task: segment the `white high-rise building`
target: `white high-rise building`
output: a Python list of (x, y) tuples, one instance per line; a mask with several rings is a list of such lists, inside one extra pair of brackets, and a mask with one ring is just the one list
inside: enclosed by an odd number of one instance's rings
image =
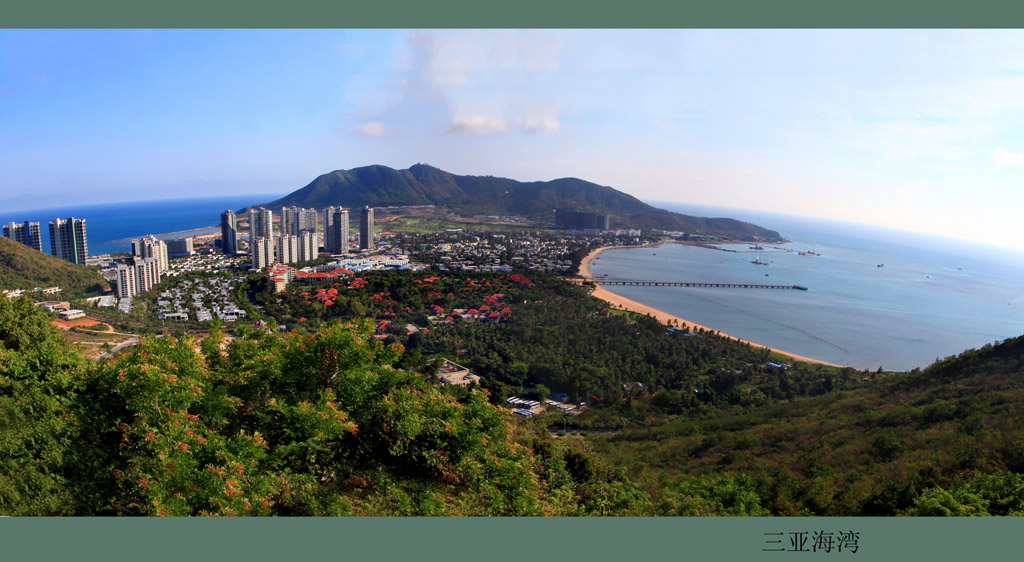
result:
[(193, 237), (177, 238), (170, 241), (166, 241), (167, 251), (169, 257), (180, 257), (191, 256), (195, 253)]
[(273, 263), (275, 257), (274, 253), (275, 245), (273, 240), (269, 238), (258, 238), (250, 242), (251, 252), (251, 269), (262, 269)]
[(298, 261), (298, 237), (294, 235), (283, 235), (276, 238), (276, 255), (278, 263), (286, 264)]
[(85, 226), (85, 219), (78, 219), (71, 217), (66, 220), (55, 218), (49, 224), (52, 255), (61, 259), (75, 263), (84, 265), (88, 256), (86, 231)]
[(152, 287), (160, 282), (162, 269), (160, 269), (159, 260), (153, 256), (148, 258), (134, 258), (135, 280), (137, 293), (142, 293), (150, 290)]
[(280, 235), (297, 234), (298, 230), (298, 220), (297, 213), (299, 209), (298, 207), (282, 207), (281, 211), (280, 230)]
[(318, 230), (318, 216), (316, 208), (307, 208), (305, 209), (300, 209), (298, 215), (298, 229), (299, 233), (306, 231), (315, 232)]
[(4, 236), (42, 252), (42, 248), (40, 230), (40, 222), (35, 222), (26, 221), (22, 223), (11, 222), (3, 226), (3, 232)]
[(115, 288), (119, 298), (130, 298), (150, 290), (160, 282), (161, 276), (158, 258), (145, 258), (135, 257), (132, 264), (118, 264), (116, 268), (116, 279)]
[(298, 252), (297, 261), (303, 262), (312, 260), (318, 258), (318, 237), (316, 232), (305, 231), (298, 235)]
[(283, 207), (281, 221), (281, 235), (298, 235), (304, 231), (317, 231), (317, 213), (315, 209), (310, 209), (298, 207)]
[(250, 209), (249, 214), (250, 242), (260, 237), (267, 238), (273, 238), (273, 215), (271, 210), (261, 207), (257, 209)]
[(168, 250), (167, 244), (162, 240), (157, 239), (154, 235), (150, 235), (139, 239), (133, 239), (131, 243), (133, 256), (143, 258), (154, 258), (158, 261), (158, 265), (161, 272), (167, 271), (169, 267)]
[(118, 264), (116, 268), (116, 282), (115, 287), (118, 298), (129, 298), (134, 297), (136, 293), (135, 272), (135, 267), (125, 264)]

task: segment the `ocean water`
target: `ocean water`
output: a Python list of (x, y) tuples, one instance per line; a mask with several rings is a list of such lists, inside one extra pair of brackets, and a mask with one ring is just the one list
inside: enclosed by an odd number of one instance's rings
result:
[[(750, 250), (748, 245), (722, 246), (736, 253), (670, 243), (656, 248), (607, 250), (591, 263), (591, 273), (614, 279), (786, 285), (808, 286), (806, 290), (607, 286), (609, 290), (653, 307), (740, 338), (793, 353), (863, 369), (909, 370), (968, 349), (1024, 334), (1024, 256), (1009, 250), (895, 230), (759, 212), (659, 203), (661, 207), (702, 216), (731, 216), (777, 230), (791, 242), (776, 249)], [(811, 250), (820, 256), (800, 256), (798, 252)], [(750, 263), (758, 257), (769, 266)]]
[(219, 227), (221, 213), (227, 209), (236, 210), (249, 205), (262, 203), (276, 199), (276, 195), (259, 194), (129, 202), (63, 207), (9, 212), (0, 212), (0, 224), (29, 221), (40, 223), (43, 251), (50, 254), (50, 246), (48, 222), (55, 218), (65, 219), (72, 217), (86, 219), (86, 226), (88, 249), (90, 255), (120, 252), (130, 252), (130, 238), (152, 234), (156, 235), (198, 229), (205, 227)]

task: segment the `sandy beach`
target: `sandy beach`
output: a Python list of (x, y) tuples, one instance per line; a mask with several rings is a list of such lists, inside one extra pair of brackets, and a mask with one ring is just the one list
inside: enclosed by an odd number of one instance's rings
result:
[[(167, 233), (155, 234), (151, 235), (159, 239), (164, 240), (191, 237), (208, 237), (220, 234), (220, 226), (214, 224), (213, 226), (203, 227)], [(135, 236), (116, 240), (112, 242), (126, 243), (138, 238), (142, 238), (142, 236)]]
[[(636, 301), (623, 297), (608, 290), (597, 284), (592, 294), (598, 298), (609, 302), (612, 306), (641, 314), (650, 315), (665, 324), (679, 326), (686, 324), (691, 330), (702, 329), (717, 332), (722, 336), (746, 343), (754, 347), (770, 349), (774, 352), (785, 355), (796, 361), (821, 364), (839, 367), (844, 366), (791, 353), (738, 338), (711, 328), (664, 312), (650, 307)], [(609, 246), (595, 249), (582, 260), (579, 273), (583, 278), (587, 279), (591, 277), (590, 268), (590, 262), (599, 254), (605, 250), (616, 248), (622, 248), (628, 246)]]

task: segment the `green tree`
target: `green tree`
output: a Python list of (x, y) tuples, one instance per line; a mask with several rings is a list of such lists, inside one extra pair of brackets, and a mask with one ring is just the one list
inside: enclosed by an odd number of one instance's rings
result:
[(719, 476), (709, 477), (702, 476), (685, 482), (669, 495), (663, 508), (669, 515), (696, 516), (765, 516), (770, 514), (768, 510), (761, 506), (761, 500), (752, 479), (745, 475), (734, 476), (729, 474), (724, 474)]
[(73, 495), (68, 487), (73, 484), (66, 476), (73, 452), (78, 445), (73, 402), (87, 365), (78, 352), (55, 331), (48, 315), (25, 297), (12, 300), (0, 298), (0, 514), (20, 516), (67, 515), (74, 513)]

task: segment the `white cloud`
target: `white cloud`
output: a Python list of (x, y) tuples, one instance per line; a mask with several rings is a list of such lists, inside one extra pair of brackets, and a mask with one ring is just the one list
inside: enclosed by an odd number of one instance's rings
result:
[(377, 137), (389, 134), (393, 134), (393, 131), (380, 122), (372, 121), (357, 126), (353, 128), (353, 132), (360, 135), (371, 137)]
[(454, 133), (477, 134), (485, 134), (505, 131), (505, 125), (503, 120), (499, 118), (476, 115), (468, 117), (454, 119), (449, 126), (449, 131)]
[(413, 61), (429, 85), (442, 90), (516, 83), (516, 79), (530, 74), (555, 72), (560, 68), (559, 58), (561, 47), (554, 33), (547, 31), (513, 30), (422, 30), (407, 36), (407, 41), (420, 50)]
[(560, 123), (557, 118), (543, 117), (528, 117), (518, 119), (515, 126), (527, 133), (539, 133), (548, 134), (557, 131), (560, 127)]
[(1013, 153), (1001, 146), (996, 148), (991, 157), (993, 161), (998, 162), (1003, 164), (1018, 165), (1024, 164), (1024, 153)]

